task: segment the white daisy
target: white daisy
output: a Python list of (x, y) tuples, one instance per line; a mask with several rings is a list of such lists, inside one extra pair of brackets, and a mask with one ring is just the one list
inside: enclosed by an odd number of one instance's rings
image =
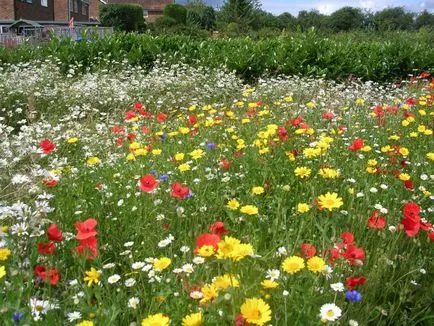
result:
[(342, 311), (339, 307), (332, 303), (330, 304), (324, 304), (320, 309), (320, 316), (322, 320), (329, 321), (335, 321), (342, 315)]

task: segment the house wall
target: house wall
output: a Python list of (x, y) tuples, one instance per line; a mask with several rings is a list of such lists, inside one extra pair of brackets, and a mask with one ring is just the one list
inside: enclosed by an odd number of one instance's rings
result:
[(89, 18), (99, 20), (99, 14), (100, 8), (102, 4), (99, 0), (91, 0), (89, 10)]
[(37, 21), (49, 21), (54, 20), (54, 0), (47, 0), (47, 7), (41, 5), (41, 0), (33, 0), (32, 3), (24, 2), (18, 0), (14, 0), (14, 11), (15, 15), (14, 19), (17, 20), (21, 19), (25, 19)]
[[(78, 0), (73, 0), (73, 2), (75, 1), (77, 5), (77, 8), (74, 8), (74, 5), (68, 9), (70, 9), (70, 17), (74, 17), (74, 21), (83, 21), (88, 22), (89, 20), (89, 6), (88, 4)], [(83, 14), (82, 10), (83, 6), (86, 8), (86, 14)]]
[(174, 0), (108, 0), (107, 3), (114, 4), (114, 3), (121, 4), (137, 4), (142, 5), (143, 9), (148, 10), (148, 16), (146, 19), (147, 22), (154, 22), (158, 17), (162, 16), (163, 12), (164, 9), (166, 5), (174, 3)]
[(0, 0), (0, 20), (14, 20), (14, 1), (12, 0)]
[(69, 20), (68, 9), (68, 4), (69, 0), (55, 0), (54, 9), (54, 20), (59, 21), (67, 21)]

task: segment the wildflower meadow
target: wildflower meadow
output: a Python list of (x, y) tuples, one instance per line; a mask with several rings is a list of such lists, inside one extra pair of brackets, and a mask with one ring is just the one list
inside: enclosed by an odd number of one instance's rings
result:
[(434, 201), (434, 82), (429, 73), (421, 72), (401, 82), (383, 84), (353, 80), (338, 82), (319, 78), (297, 77), (263, 77), (248, 86), (235, 73), (224, 69), (157, 62), (149, 71), (125, 61), (112, 62), (91, 71), (71, 62), (66, 72), (60, 59), (4, 64), (0, 69), (0, 319), (2, 325), (185, 325), (434, 325), (433, 281)]

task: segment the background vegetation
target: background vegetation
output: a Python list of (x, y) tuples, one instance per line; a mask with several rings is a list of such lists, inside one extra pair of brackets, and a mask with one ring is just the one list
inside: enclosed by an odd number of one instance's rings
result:
[[(422, 70), (432, 71), (434, 60), (434, 34), (422, 31), (418, 33), (400, 32), (369, 33), (365, 32), (353, 32), (326, 37), (314, 31), (303, 33), (287, 33), (280, 36), (258, 40), (249, 37), (213, 39), (178, 35), (170, 35), (154, 36), (146, 34), (118, 34), (102, 39), (90, 39), (77, 43), (66, 39), (53, 41), (46, 46), (34, 48), (25, 46), (15, 49), (0, 48), (0, 64), (4, 66), (9, 64), (54, 58), (60, 60), (63, 72), (68, 72), (70, 65), (77, 64), (82, 72), (107, 66), (105, 58), (119, 62), (125, 60), (131, 64), (149, 68), (160, 58), (171, 64), (182, 62), (195, 66), (212, 67), (226, 66), (230, 71), (234, 71), (246, 81), (252, 81), (264, 75), (287, 75), (324, 76), (330, 79), (346, 79), (351, 75), (365, 80), (392, 81), (405, 79), (410, 74), (418, 73)], [(113, 69), (112, 62), (109, 67)]]

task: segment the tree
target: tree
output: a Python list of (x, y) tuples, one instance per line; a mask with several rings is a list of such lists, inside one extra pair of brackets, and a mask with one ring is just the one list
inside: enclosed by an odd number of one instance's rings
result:
[(378, 12), (374, 16), (374, 22), (376, 29), (380, 31), (393, 30), (408, 30), (412, 29), (413, 25), (413, 21), (414, 15), (411, 13), (407, 12), (401, 7), (396, 7), (392, 8), (388, 8)]
[(300, 11), (297, 19), (297, 23), (301, 26), (302, 30), (305, 31), (309, 29), (310, 27), (314, 27), (318, 29), (322, 29), (326, 27), (327, 25), (327, 16), (326, 16), (322, 14), (317, 10), (312, 10), (308, 12), (309, 11), (302, 10), (304, 11)]
[(281, 23), (278, 17), (277, 17), (272, 14), (262, 10), (255, 10), (253, 14), (254, 19), (251, 25), (253, 29), (258, 30), (263, 28), (280, 29), (282, 28)]
[(115, 30), (130, 32), (133, 31), (143, 31), (146, 27), (145, 22), (143, 16), (143, 10), (140, 5), (130, 4), (107, 4), (101, 8), (100, 15), (101, 22), (103, 26), (113, 26)]
[(417, 16), (415, 23), (415, 28), (418, 30), (423, 27), (430, 28), (434, 28), (434, 14), (429, 13), (427, 10), (424, 10), (421, 14)]
[(216, 23), (216, 17), (215, 10), (211, 6), (207, 6), (203, 1), (198, 0), (189, 2), (184, 6), (187, 10), (187, 18), (186, 16), (187, 25), (197, 27), (197, 28), (210, 30), (213, 29)]
[(277, 17), (279, 20), (280, 24), (280, 28), (285, 29), (295, 29), (295, 28), (297, 25), (297, 20), (294, 16), (287, 12), (285, 12), (283, 13)]
[(360, 29), (363, 27), (365, 18), (363, 13), (361, 9), (350, 7), (344, 7), (332, 13), (329, 18), (329, 26), (335, 31), (346, 31)]
[(185, 25), (186, 23), (187, 14), (187, 10), (183, 5), (177, 4), (170, 4), (165, 7), (163, 11), (163, 15), (169, 17), (173, 19), (179, 24)]
[(250, 28), (255, 19), (255, 11), (261, 8), (258, 0), (226, 0), (218, 15), (218, 20), (224, 24), (235, 23), (243, 30), (246, 30)]

